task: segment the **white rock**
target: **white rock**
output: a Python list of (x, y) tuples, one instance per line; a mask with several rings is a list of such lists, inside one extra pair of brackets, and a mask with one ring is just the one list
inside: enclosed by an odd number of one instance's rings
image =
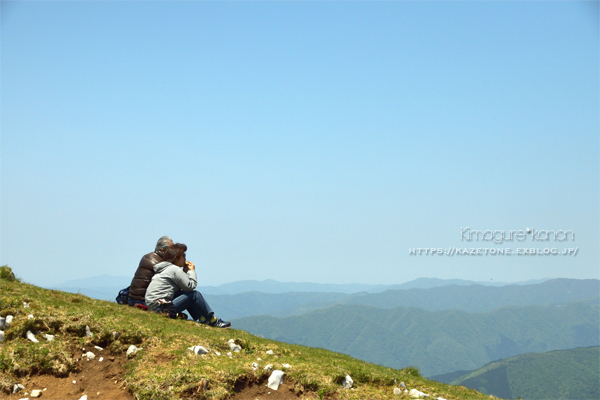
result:
[(353, 384), (353, 382), (352, 378), (348, 375), (346, 375), (344, 381), (342, 383), (343, 387), (347, 388), (351, 388)]
[(274, 370), (271, 374), (268, 380), (268, 384), (267, 385), (270, 389), (277, 390), (279, 387), (283, 382), (284, 376), (284, 372), (280, 370)]
[(116, 332), (112, 332), (113, 340), (117, 340), (119, 338), (120, 334), (121, 333), (119, 333), (115, 331)]
[(42, 390), (32, 390), (31, 395), (32, 397), (36, 398), (41, 396), (42, 394)]
[(406, 386), (404, 382), (401, 382), (400, 385), (402, 387), (405, 389), (406, 389)]
[(29, 303), (25, 302), (23, 302), (23, 307), (25, 308), (29, 308)]
[(259, 366), (258, 365), (256, 362), (253, 362), (252, 365), (253, 370), (257, 370)]
[(271, 365), (273, 364), (269, 364), (265, 366), (264, 370), (268, 372), (270, 372), (271, 371), (273, 366)]
[(2, 331), (0, 331), (0, 343), (2, 343), (5, 337), (5, 333)]
[(231, 358), (233, 357), (231, 352), (228, 352), (227, 355), (230, 359)]
[(86, 351), (85, 348), (82, 348), (82, 351), (85, 352)]
[(6, 325), (10, 325), (12, 322), (14, 317), (12, 315), (8, 315), (6, 318)]
[(411, 389), (409, 392), (409, 396), (413, 397), (414, 398), (428, 397), (429, 395), (426, 394), (417, 390), (418, 389)]
[(90, 329), (89, 326), (86, 325), (86, 337), (93, 337), (93, 334)]
[(35, 317), (31, 314), (29, 314), (28, 317), (28, 319), (32, 319)]
[(103, 357), (100, 357), (99, 362), (102, 362), (103, 361)]
[(262, 359), (261, 358), (257, 358), (257, 361), (262, 361)]
[(5, 328), (7, 324), (6, 322), (6, 318), (4, 317), (0, 317), (0, 329), (4, 329)]
[(447, 400), (441, 397), (438, 397), (437, 400)]
[(241, 351), (241, 347), (235, 343), (233, 339), (232, 339), (228, 341), (228, 342), (230, 349), (234, 352), (239, 352)]
[(272, 350), (268, 350), (267, 352), (266, 350), (266, 354), (270, 355), (274, 355), (274, 352)]
[(197, 345), (189, 348), (188, 349), (188, 350), (196, 354), (206, 354), (210, 351), (206, 349), (206, 348), (202, 346)]
[(26, 336), (29, 340), (35, 343), (39, 343), (39, 342), (31, 331), (27, 331)]
[(53, 341), (55, 336), (54, 335), (46, 334), (45, 333), (45, 337), (47, 341)]
[(71, 382), (74, 384), (76, 384), (76, 381), (74, 380)]
[(217, 351), (215, 351), (215, 353), (217, 356), (221, 356), (221, 353)]
[(98, 346), (94, 346), (97, 350), (102, 351), (103, 349), (103, 348)]
[(402, 392), (402, 390), (398, 388), (394, 388), (393, 391), (394, 395), (400, 395)]
[(133, 355), (139, 351), (143, 349), (142, 348), (138, 348), (134, 345), (130, 345), (126, 353), (127, 357), (130, 357), (128, 356)]
[(13, 390), (12, 392), (13, 394), (25, 389), (23, 385), (21, 384), (16, 384), (13, 386)]
[(87, 395), (83, 395), (79, 400), (87, 400)]
[(95, 358), (95, 354), (91, 352), (88, 352), (84, 354), (84, 358), (85, 357), (89, 360), (91, 360)]
[(288, 369), (291, 368), (290, 364), (284, 363), (286, 364), (282, 364), (283, 367)]

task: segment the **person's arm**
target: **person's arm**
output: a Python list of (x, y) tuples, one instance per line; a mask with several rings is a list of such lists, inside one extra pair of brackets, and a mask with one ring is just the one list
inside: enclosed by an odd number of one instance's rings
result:
[(187, 261), (186, 261), (184, 266), (183, 268), (183, 272), (187, 273), (189, 269), (194, 270), (195, 270), (195, 266), (193, 262)]
[(186, 274), (182, 269), (178, 268), (175, 272), (174, 281), (177, 286), (185, 292), (191, 292), (196, 288), (197, 284), (197, 277), (195, 269), (189, 268)]

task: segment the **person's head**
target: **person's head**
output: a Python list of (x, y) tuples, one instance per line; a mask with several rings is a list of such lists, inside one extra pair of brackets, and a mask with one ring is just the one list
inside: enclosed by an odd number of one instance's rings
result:
[(173, 240), (168, 236), (162, 236), (158, 241), (155, 247), (155, 252), (159, 254), (163, 254), (167, 247), (173, 246)]
[(187, 247), (185, 244), (177, 243), (165, 249), (163, 256), (163, 261), (167, 261), (171, 263), (180, 267), (184, 267), (186, 259), (185, 251), (187, 251)]

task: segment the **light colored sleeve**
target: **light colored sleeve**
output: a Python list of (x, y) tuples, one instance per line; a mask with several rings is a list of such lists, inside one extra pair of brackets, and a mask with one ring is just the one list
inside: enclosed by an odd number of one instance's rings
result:
[(177, 267), (177, 271), (175, 273), (174, 281), (177, 286), (185, 292), (191, 292), (196, 288), (197, 284), (197, 277), (196, 272), (191, 270), (186, 273), (181, 269)]

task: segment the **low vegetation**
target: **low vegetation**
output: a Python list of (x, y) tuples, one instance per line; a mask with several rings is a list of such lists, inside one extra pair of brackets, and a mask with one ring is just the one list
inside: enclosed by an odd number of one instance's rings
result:
[[(409, 387), (445, 399), (484, 399), (489, 397), (470, 389), (443, 384), (422, 378), (416, 368), (393, 369), (357, 360), (348, 356), (320, 349), (282, 343), (254, 336), (240, 330), (211, 328), (191, 321), (169, 319), (164, 316), (104, 301), (95, 300), (82, 295), (44, 289), (24, 283), (12, 276), (8, 267), (0, 267), (0, 316), (14, 315), (14, 320), (5, 330), (5, 339), (0, 345), (0, 390), (5, 393), (24, 376), (39, 374), (66, 376), (76, 368), (76, 358), (81, 357), (81, 348), (97, 346), (109, 349), (113, 355), (123, 354), (132, 343), (144, 349), (132, 357), (125, 366), (124, 382), (137, 399), (171, 399), (176, 398), (225, 399), (233, 395), (238, 382), (258, 382), (265, 379), (268, 373), (263, 369), (268, 363), (286, 372), (286, 380), (300, 398), (378, 399), (385, 398), (407, 398), (407, 394), (393, 395), (393, 389), (403, 382)], [(186, 348), (200, 344), (211, 351), (202, 356), (191, 354)], [(243, 348), (231, 358), (226, 355), (230, 350), (227, 342), (232, 339)], [(347, 373), (354, 379), (354, 389), (345, 389), (340, 385)], [(25, 338), (27, 331), (36, 332), (40, 343), (34, 343)], [(53, 342), (42, 339), (43, 334), (55, 335)], [(92, 337), (86, 337), (86, 325), (94, 333)], [(260, 365), (255, 371), (252, 367), (254, 361)], [(271, 349), (275, 355), (265, 354)], [(112, 332), (119, 332), (118, 339)], [(282, 364), (291, 364), (289, 369)]]
[(475, 371), (468, 371), (457, 377), (452, 378), (450, 374), (440, 377), (440, 381), (467, 386), (483, 392), (508, 399), (600, 399), (600, 347), (591, 347), (560, 350), (542, 353), (529, 353), (493, 362)]

